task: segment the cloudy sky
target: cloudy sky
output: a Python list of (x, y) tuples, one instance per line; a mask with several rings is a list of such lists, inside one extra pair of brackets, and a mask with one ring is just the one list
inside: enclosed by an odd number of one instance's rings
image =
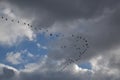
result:
[[(0, 0), (0, 80), (58, 80), (120, 80), (120, 35), (119, 37), (120, 31), (120, 0)], [(86, 49), (84, 40), (87, 40), (89, 47), (85, 53), (78, 59), (80, 60), (73, 63), (62, 69), (65, 65), (66, 59), (69, 58), (75, 59), (79, 56), (78, 54)], [(79, 51), (74, 48), (74, 46), (80, 47)], [(78, 36), (83, 38), (76, 41), (76, 39)]]

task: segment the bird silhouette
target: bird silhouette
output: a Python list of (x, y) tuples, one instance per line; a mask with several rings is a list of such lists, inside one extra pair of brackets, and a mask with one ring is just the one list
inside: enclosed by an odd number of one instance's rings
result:
[(2, 15), (2, 20), (4, 18)]
[(5, 20), (7, 21), (9, 19), (6, 18)]
[(50, 33), (50, 36), (52, 36), (52, 33)]
[(14, 20), (10, 20), (13, 22), (14, 22)]

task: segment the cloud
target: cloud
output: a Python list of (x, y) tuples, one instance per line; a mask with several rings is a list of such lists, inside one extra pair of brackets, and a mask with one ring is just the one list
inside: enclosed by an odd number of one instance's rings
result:
[[(47, 54), (47, 58), (44, 58), (45, 60), (38, 61), (37, 63), (32, 63), (25, 65), (25, 70), (20, 71), (19, 78), (16, 79), (19, 80), (27, 80), (25, 79), (34, 80), (40, 80), (38, 79), (49, 80), (47, 79), (56, 80), (60, 79), (67, 80), (87, 80), (91, 78), (97, 80), (118, 80), (120, 79), (119, 75), (120, 75), (119, 69), (120, 65), (119, 54), (119, 50), (114, 49), (117, 47), (119, 48), (120, 42), (120, 38), (118, 34), (120, 34), (120, 30), (119, 25), (120, 27), (119, 19), (120, 19), (119, 15), (120, 5), (119, 7), (120, 1), (118, 0), (66, 0), (29, 0), (6, 0), (6, 1), (11, 7), (13, 9), (17, 16), (23, 16), (27, 19), (29, 19), (25, 21), (33, 20), (29, 21), (35, 26), (32, 27), (44, 27), (49, 29), (50, 31), (63, 33), (65, 36), (63, 40), (63, 41), (58, 40), (53, 43), (51, 48), (51, 53)], [(70, 35), (73, 34), (76, 36), (80, 35), (85, 37), (88, 41), (90, 46), (90, 48), (87, 53), (81, 59), (78, 63), (78, 64), (85, 61), (89, 61), (92, 65), (92, 70), (86, 70), (82, 69), (75, 64), (68, 66), (66, 70), (63, 72), (59, 72), (58, 69), (62, 62), (61, 60), (67, 56), (75, 56), (76, 51), (72, 48), (68, 48), (67, 50), (63, 49), (60, 48), (61, 45), (66, 45), (77, 44), (79, 47), (81, 43), (79, 43), (75, 42), (73, 38), (68, 36), (72, 36)], [(3, 34), (1, 39), (0, 42), (3, 43), (8, 42), (6, 43), (10, 42), (4, 40), (10, 40), (15, 42), (17, 37), (16, 38), (11, 40), (11, 37), (6, 39), (4, 38), (4, 34), (9, 35), (5, 33), (3, 33), (7, 31), (3, 29), (0, 29), (4, 32), (0, 32)], [(25, 31), (29, 31), (27, 28), (24, 32), (24, 30), (20, 28), (17, 32), (14, 32), (14, 30), (9, 31), (14, 33), (17, 36), (19, 36), (18, 32), (22, 33), (22, 37), (26, 35)], [(11, 11), (7, 9), (5, 12), (10, 14), (10, 16), (13, 16), (13, 14), (9, 13)], [(27, 35), (30, 40), (32, 37)], [(81, 34), (75, 34), (76, 33), (74, 32), (79, 33)], [(32, 31), (30, 30), (30, 34)], [(9, 36), (11, 36), (10, 33)]]
[[(112, 59), (108, 56), (110, 55), (106, 55), (109, 57), (107, 57), (103, 55), (104, 56), (99, 56), (95, 58), (94, 57), (91, 61), (94, 74), (92, 75), (94, 75), (93, 79), (99, 79), (97, 78), (105, 80), (109, 79), (112, 80), (114, 79), (119, 80), (120, 77), (119, 76), (120, 74), (119, 69), (114, 67), (115, 68), (112, 68), (108, 65), (112, 62), (108, 59)], [(117, 65), (119, 66), (118, 63)], [(115, 62), (114, 61), (114, 63), (115, 63)]]
[[(119, 30), (119, 24), (114, 25), (113, 23), (117, 22), (118, 21), (114, 21), (113, 18), (115, 13), (117, 14), (119, 10), (119, 8), (112, 10), (106, 9), (102, 15), (101, 16), (89, 19), (85, 20), (87, 19), (81, 19), (77, 20), (74, 22), (73, 23), (75, 24), (69, 23), (70, 27), (68, 27), (63, 30), (64, 32), (67, 36), (72, 36), (70, 35), (77, 33), (81, 33), (76, 35), (77, 37), (77, 35), (81, 35), (81, 36), (86, 38), (88, 41), (90, 47), (86, 54), (84, 56), (83, 55), (84, 59), (82, 58), (83, 60), (86, 59), (90, 59), (90, 58), (100, 54), (107, 54), (109, 53), (104, 53), (104, 51), (107, 51), (116, 47), (120, 45), (120, 39), (119, 35), (118, 35), (120, 31)], [(75, 40), (70, 40), (70, 38), (68, 38), (67, 44), (66, 42), (58, 44), (55, 46), (53, 46), (54, 51), (51, 53), (53, 54), (49, 56), (55, 57), (55, 59), (59, 57), (61, 57), (59, 56), (61, 55), (56, 53), (61, 53), (62, 50), (64, 54), (65, 53), (66, 54), (62, 56), (64, 57), (66, 55), (71, 55), (70, 53), (74, 54), (73, 55), (77, 53), (75, 52), (76, 53), (72, 52), (75, 50), (73, 48), (69, 48), (69, 50), (65, 51), (64, 49), (60, 49), (56, 48), (58, 49), (55, 48), (58, 47), (61, 45), (66, 45), (71, 42)], [(117, 18), (114, 18), (115, 20), (120, 18), (116, 14)], [(75, 44), (78, 42), (73, 42), (73, 44)], [(71, 28), (71, 26), (73, 27), (74, 25), (74, 28)], [(82, 43), (77, 44), (79, 45)]]
[(27, 0), (26, 1), (20, 0), (22, 1), (16, 0), (7, 0), (9, 1), (13, 4), (14, 4), (23, 8), (23, 7), (28, 8), (35, 9), (39, 11), (37, 12), (43, 11), (41, 10), (48, 12), (52, 14), (55, 14), (53, 15), (57, 17), (61, 18), (59, 17), (66, 18), (81, 18), (79, 17), (87, 18), (91, 17), (98, 14), (96, 13), (99, 12), (99, 13), (103, 11), (101, 10), (104, 10), (104, 8), (112, 8), (118, 5), (115, 4), (119, 4), (119, 1), (109, 0), (98, 0), (100, 1), (94, 0), (90, 1), (84, 0), (60, 0), (62, 1), (56, 0), (58, 1), (54, 0), (50, 0), (52, 1), (46, 0), (34, 0), (36, 1), (32, 0), (31, 1)]
[(38, 57), (32, 54), (26, 50), (22, 50), (19, 52), (9, 52), (6, 54), (6, 58), (7, 62), (8, 62), (14, 65), (22, 64), (27, 63), (31, 60), (35, 60), (33, 59)]
[[(90, 59), (90, 61), (89, 61), (92, 66), (92, 69), (91, 70), (85, 69), (83, 69), (76, 64), (72, 64), (68, 66), (67, 67), (64, 71), (60, 71), (61, 67), (61, 61), (55, 61), (55, 60), (50, 58), (46, 55), (41, 58), (38, 62), (34, 63), (29, 63), (24, 67), (26, 68), (21, 70), (17, 71), (19, 70), (14, 70), (14, 68), (8, 68), (11, 70), (15, 73), (13, 78), (10, 79), (13, 80), (22, 80), (20, 79), (24, 80), (28, 79), (31, 80), (35, 79), (36, 80), (44, 79), (45, 80), (54, 80), (52, 79), (57, 80), (61, 79), (66, 80), (78, 80), (82, 79), (83, 80), (88, 79), (86, 80), (90, 79), (94, 79), (101, 80), (101, 79), (106, 80), (114, 80), (112, 79), (118, 80), (120, 79), (119, 74), (120, 76), (119, 67), (117, 69), (115, 66), (111, 67), (110, 64), (111, 64), (111, 59), (115, 61), (112, 62), (113, 63), (117, 65), (120, 65), (117, 63), (115, 63), (119, 61), (119, 56), (116, 55), (117, 54), (119, 55), (119, 47), (118, 49), (114, 49), (112, 53), (110, 54), (106, 54), (97, 56)], [(4, 80), (4, 78), (0, 78), (3, 80)], [(105, 52), (108, 53), (111, 51), (107, 51), (109, 52)], [(115, 52), (117, 53), (115, 53), (113, 54), (113, 52)], [(18, 71), (18, 73), (15, 72)], [(116, 57), (113, 57), (114, 56)], [(7, 76), (7, 73), (6, 74)]]
[[(17, 23), (18, 19), (18, 18), (14, 13), (11, 8), (12, 7), (6, 6), (0, 6), (0, 11), (1, 9), (0, 14), (1, 17), (0, 18), (0, 32), (1, 32), (0, 37), (0, 44), (5, 45), (13, 45), (14, 43), (18, 43), (22, 41), (23, 39), (28, 38), (28, 40), (34, 40), (32, 39), (36, 36), (35, 35), (32, 30), (28, 27), (24, 26), (21, 22), (20, 24)], [(24, 19), (20, 20), (23, 21), (29, 21), (30, 23), (30, 20)], [(11, 21), (13, 18), (15, 22), (11, 22)], [(8, 21), (5, 20), (5, 18), (8, 18)], [(1, 18), (3, 15), (4, 17), (4, 19)], [(4, 5), (7, 5), (7, 3), (5, 4), (4, 2)]]
[[(71, 34), (75, 32), (79, 32), (80, 33), (88, 39), (92, 48), (93, 49), (101, 51), (111, 48), (113, 46), (117, 46), (115, 45), (119, 44), (119, 36), (116, 35), (119, 34), (119, 3), (120, 3), (119, 1), (109, 0), (98, 0), (100, 1), (95, 0), (89, 1), (85, 0), (63, 0), (59, 1), (54, 0), (48, 1), (50, 0), (38, 0), (32, 1), (25, 0), (27, 1), (20, 0), (22, 1), (14, 0), (7, 0), (7, 3), (11, 6), (15, 13), (17, 13), (18, 16), (23, 16), (29, 19), (30, 19), (34, 18), (33, 22), (32, 22), (34, 26), (32, 27), (49, 27), (47, 28), (51, 31), (58, 32), (58, 31), (64, 34)], [(27, 14), (30, 13), (29, 15)]]
[[(18, 13), (26, 16), (27, 13), (30, 13), (31, 10), (35, 10), (31, 12), (30, 16), (35, 18), (33, 22), (33, 25), (36, 27), (49, 27), (47, 28), (51, 31), (59, 32), (58, 31), (64, 34), (71, 34), (75, 32), (79, 32), (80, 33), (84, 36), (86, 36), (90, 43), (92, 47), (92, 49), (98, 50), (100, 51), (108, 49), (115, 45), (116, 46), (119, 42), (119, 36), (116, 35), (119, 34), (119, 3), (120, 3), (119, 1), (109, 0), (94, 0), (90, 1), (84, 0), (63, 0), (59, 1), (54, 0), (48, 1), (50, 0), (44, 0), (27, 1), (29, 0), (24, 1), (12, 0), (8, 0), (9, 3), (13, 4), (14, 7), (18, 7), (18, 8), (21, 12)], [(33, 15), (34, 13), (34, 17)]]
[[(51, 59), (50, 59), (46, 56), (45, 55), (43, 59), (42, 59), (37, 63), (31, 63), (27, 65), (26, 66), (25, 68), (27, 69), (20, 70), (18, 75), (13, 78), (12, 80), (17, 80), (15, 79), (19, 80), (23, 79), (21, 80), (31, 79), (29, 80), (35, 79), (37, 80), (42, 79), (46, 80), (51, 79), (57, 80), (58, 79), (63, 79), (65, 80), (69, 79), (71, 80), (76, 79), (80, 79), (84, 78), (81, 76), (81, 77), (78, 75), (84, 75), (86, 74), (87, 79), (89, 75), (87, 75), (87, 71), (88, 73), (91, 71), (87, 70), (83, 69), (83, 70), (76, 65), (71, 66), (69, 69), (64, 72), (62, 72), (55, 68), (59, 67), (58, 66), (58, 63), (54, 63), (54, 62), (56, 62), (52, 60), (52, 61), (53, 63), (49, 63), (49, 61), (51, 61)], [(53, 74), (54, 76), (54, 77), (52, 76)], [(72, 68), (72, 72), (71, 70)], [(45, 76), (46, 75), (48, 76)]]
[[(30, 0), (32, 1), (26, 0), (27, 1), (21, 0), (22, 1), (16, 0), (8, 0), (9, 3), (13, 4), (14, 7), (18, 7), (21, 12), (23, 16), (28, 16), (28, 12), (29, 13), (29, 17), (35, 17), (35, 21), (32, 23), (36, 26), (34, 27), (48, 27), (49, 29), (53, 29), (53, 28), (58, 30), (60, 29), (62, 31), (68, 32), (68, 28), (70, 28), (70, 25), (67, 25), (71, 23), (75, 24), (72, 22), (77, 22), (78, 19), (84, 19), (86, 20), (94, 18), (101, 16), (106, 9), (110, 10), (114, 10), (114, 9), (118, 8), (120, 1), (108, 0), (91, 0), (93, 1), (83, 0), (54, 0), (48, 1), (50, 0)], [(73, 28), (77, 25), (71, 25)], [(56, 27), (53, 27), (54, 23), (55, 24), (58, 24), (54, 26)], [(81, 29), (80, 26), (82, 25), (79, 25), (80, 30)], [(79, 21), (78, 23), (80, 23)]]
[(15, 53), (11, 52), (9, 53), (7, 53), (6, 58), (7, 61), (13, 64), (19, 64), (23, 62), (23, 60), (21, 54), (22, 53), (17, 52), (19, 53)]
[(39, 43), (37, 43), (37, 47), (39, 48), (46, 49), (48, 48), (45, 46), (43, 46)]
[(0, 71), (1, 69), (2, 73), (0, 73), (0, 79), (3, 80), (10, 79), (8, 80), (13, 80), (13, 79), (18, 73), (18, 71), (16, 69), (6, 65), (2, 64), (0, 64)]

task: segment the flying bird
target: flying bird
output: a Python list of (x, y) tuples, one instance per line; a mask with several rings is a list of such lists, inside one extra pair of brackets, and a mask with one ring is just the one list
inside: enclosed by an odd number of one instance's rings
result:
[(56, 34), (56, 37), (58, 37), (60, 36)]
[(13, 22), (14, 22), (14, 20), (10, 20)]
[(26, 23), (23, 24), (26, 25)]
[(30, 24), (26, 24), (29, 26), (30, 26)]
[(8, 20), (6, 17), (6, 22)]
[(71, 36), (74, 37), (74, 35)]
[(49, 35), (52, 36), (52, 33)]
[(2, 15), (2, 20), (4, 18)]

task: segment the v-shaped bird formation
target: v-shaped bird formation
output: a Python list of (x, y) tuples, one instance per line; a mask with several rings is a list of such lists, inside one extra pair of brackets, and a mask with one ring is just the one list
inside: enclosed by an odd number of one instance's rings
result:
[[(26, 22), (21, 22), (20, 20), (10, 19), (4, 16), (1, 16), (0, 20), (7, 22), (10, 22), (24, 25), (26, 27), (30, 27), (32, 30), (37, 31), (41, 31), (45, 30), (43, 31), (48, 34), (49, 33), (49, 37), (55, 36), (54, 37), (58, 38), (58, 41), (55, 42), (56, 45), (58, 45), (60, 50), (62, 50), (61, 53), (61, 55), (62, 53), (64, 57), (65, 55), (65, 62), (63, 66), (65, 66), (61, 69), (63, 70), (69, 65), (78, 61), (81, 59), (82, 55), (84, 55), (87, 51), (89, 47), (89, 45), (87, 39), (81, 36), (80, 35), (79, 33), (75, 34), (64, 35), (63, 33), (59, 34), (57, 34), (49, 32), (49, 30), (46, 29), (38, 26), (36, 27), (35, 27), (32, 25)], [(52, 44), (51, 47), (53, 46)]]

